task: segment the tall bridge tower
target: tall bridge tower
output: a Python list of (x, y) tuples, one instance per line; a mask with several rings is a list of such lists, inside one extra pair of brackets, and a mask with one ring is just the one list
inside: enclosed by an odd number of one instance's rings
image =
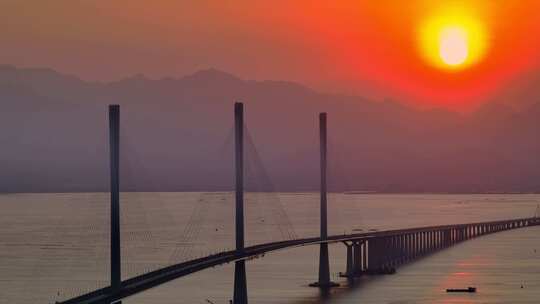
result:
[[(244, 174), (243, 170), (244, 146), (243, 131), (244, 125), (243, 112), (243, 104), (238, 102), (234, 106), (235, 128), (235, 193), (236, 197), (235, 210), (236, 244), (236, 251), (239, 256), (245, 253), (244, 243)], [(240, 260), (235, 262), (234, 292), (233, 299), (234, 304), (248, 304), (245, 260)]]
[(327, 288), (339, 286), (339, 284), (330, 281), (329, 259), (327, 238), (328, 240), (327, 217), (327, 113), (319, 113), (319, 120), (320, 150), (320, 237), (321, 239), (319, 261), (319, 276), (317, 282), (310, 284), (313, 287)]
[[(120, 169), (120, 105), (109, 105), (109, 123), (110, 177), (110, 198), (111, 202), (110, 215), (111, 224), (110, 231), (110, 264), (111, 286), (112, 292), (118, 292), (121, 288), (121, 254), (120, 231), (120, 199), (119, 195), (120, 191), (119, 173)], [(117, 304), (121, 304), (121, 300), (113, 303)]]

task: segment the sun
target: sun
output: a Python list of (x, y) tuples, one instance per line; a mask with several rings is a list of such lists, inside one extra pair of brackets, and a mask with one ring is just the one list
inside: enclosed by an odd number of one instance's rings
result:
[(450, 66), (457, 66), (462, 64), (466, 62), (468, 56), (469, 50), (467, 35), (466, 30), (457, 26), (453, 26), (442, 29), (440, 34), (439, 41), (439, 56), (443, 62)]
[(419, 48), (425, 60), (433, 66), (448, 70), (459, 70), (470, 66), (477, 63), (483, 59), (485, 55), (487, 47), (487, 41), (485, 28), (478, 18), (473, 16), (463, 9), (458, 10), (455, 9), (451, 10), (445, 10), (426, 19), (424, 23), (420, 25), (419, 35)]

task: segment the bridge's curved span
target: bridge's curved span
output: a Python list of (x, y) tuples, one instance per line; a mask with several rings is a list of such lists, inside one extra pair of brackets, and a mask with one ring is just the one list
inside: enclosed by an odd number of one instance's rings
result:
[[(414, 228), (331, 236), (324, 240), (317, 237), (275, 242), (246, 247), (243, 252), (231, 251), (219, 253), (170, 266), (122, 281), (120, 290), (115, 292), (109, 287), (97, 290), (84, 295), (61, 302), (63, 304), (86, 304), (111, 303), (193, 273), (209, 268), (243, 259), (252, 259), (269, 252), (295, 247), (325, 243), (334, 243), (338, 242), (351, 243), (348, 247), (347, 273), (354, 271), (366, 272), (388, 267), (394, 267), (434, 251), (442, 249), (468, 239), (491, 233), (536, 225), (540, 225), (540, 217), (509, 220)], [(358, 247), (360, 259), (354, 262), (348, 253), (353, 244)]]

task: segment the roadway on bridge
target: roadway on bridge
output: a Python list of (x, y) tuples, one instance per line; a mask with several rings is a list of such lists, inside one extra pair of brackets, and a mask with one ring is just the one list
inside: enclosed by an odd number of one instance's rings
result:
[(376, 238), (396, 236), (407, 234), (425, 232), (448, 229), (458, 229), (478, 225), (501, 225), (523, 221), (527, 221), (528, 225), (536, 225), (540, 224), (540, 219), (536, 218), (513, 219), (512, 220), (450, 225), (391, 230), (352, 234), (337, 235), (329, 236), (325, 241), (318, 237), (291, 240), (275, 242), (246, 247), (244, 252), (238, 252), (234, 250), (223, 252), (181, 263), (173, 265), (122, 281), (121, 288), (119, 291), (112, 293), (110, 287), (103, 288), (92, 292), (60, 303), (65, 304), (85, 304), (110, 303), (136, 294), (171, 281), (202, 270), (224, 264), (244, 259), (246, 260), (256, 258), (270, 252), (294, 247), (311, 245), (323, 243), (332, 243), (350, 241), (361, 241)]

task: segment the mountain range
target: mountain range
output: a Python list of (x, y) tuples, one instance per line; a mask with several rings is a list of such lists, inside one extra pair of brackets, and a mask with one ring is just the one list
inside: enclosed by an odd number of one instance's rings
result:
[[(215, 69), (205, 70), (180, 78), (149, 79), (140, 75), (109, 83), (90, 82), (49, 69), (26, 69), (5, 65), (0, 67), (0, 192), (55, 192), (108, 191), (108, 173), (107, 104), (121, 104), (121, 186), (123, 191), (226, 191), (232, 189), (233, 179), (233, 102), (245, 102), (247, 188), (252, 191), (312, 191), (318, 189), (318, 112), (328, 112), (329, 152), (329, 189), (333, 191), (422, 192), (540, 192), (540, 94), (522, 94), (517, 88), (471, 113), (463, 114), (441, 109), (422, 110), (392, 101), (375, 101), (357, 96), (321, 93), (296, 83), (281, 81), (259, 81), (245, 80)], [(519, 110), (504, 101), (503, 97), (521, 99)], [(528, 83), (529, 90), (535, 92), (539, 78)]]

